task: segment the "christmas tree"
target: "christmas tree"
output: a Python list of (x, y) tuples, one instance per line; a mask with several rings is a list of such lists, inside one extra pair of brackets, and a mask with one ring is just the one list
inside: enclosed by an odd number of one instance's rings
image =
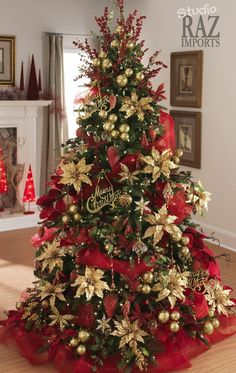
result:
[(31, 363), (38, 364), (53, 360), (60, 372), (75, 373), (164, 372), (190, 367), (189, 359), (209, 348), (212, 343), (220, 340), (236, 331), (235, 302), (230, 296), (231, 289), (221, 284), (219, 268), (212, 253), (204, 243), (205, 236), (197, 230), (192, 221), (192, 215), (198, 213), (202, 214), (210, 198), (200, 182), (196, 183), (192, 180), (190, 173), (179, 169), (180, 151), (175, 149), (173, 120), (159, 105), (164, 96), (163, 85), (154, 90), (151, 81), (165, 65), (158, 60), (158, 53), (153, 54), (145, 67), (141, 61), (145, 53), (143, 41), (139, 41), (144, 17), (137, 17), (137, 10), (124, 19), (123, 0), (117, 0), (120, 15), (114, 33), (110, 28), (110, 13), (106, 8), (103, 16), (96, 19), (102, 34), (100, 51), (92, 50), (88, 44), (75, 43), (87, 55), (81, 74), (90, 78), (87, 94), (79, 101), (77, 137), (65, 143), (65, 151), (51, 182), (51, 190), (37, 201), (41, 209), (42, 226), (33, 240), (36, 247), (35, 272), (37, 280), (27, 291), (28, 295), (17, 304), (17, 310), (8, 312), (8, 319), (2, 322), (2, 339), (11, 336), (15, 339), (22, 353)]

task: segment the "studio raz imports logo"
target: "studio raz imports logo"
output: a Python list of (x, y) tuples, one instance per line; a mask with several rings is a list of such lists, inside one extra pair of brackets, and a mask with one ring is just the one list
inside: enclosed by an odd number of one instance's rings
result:
[(182, 21), (182, 34), (181, 39), (182, 47), (197, 47), (201, 48), (212, 47), (220, 47), (220, 39), (219, 22), (220, 16), (216, 14), (218, 9), (214, 6), (210, 6), (209, 4), (205, 4), (202, 8), (192, 8), (189, 6), (186, 8), (182, 8), (177, 10), (177, 15)]

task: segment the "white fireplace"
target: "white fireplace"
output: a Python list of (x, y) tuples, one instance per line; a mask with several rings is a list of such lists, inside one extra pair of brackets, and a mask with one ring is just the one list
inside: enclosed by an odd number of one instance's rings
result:
[[(17, 164), (25, 164), (25, 165), (23, 178), (19, 186), (19, 199), (22, 201), (26, 177), (27, 175), (29, 164), (31, 164), (35, 186), (36, 196), (39, 196), (40, 184), (41, 156), (42, 156), (42, 136), (43, 130), (44, 110), (50, 105), (52, 101), (41, 100), (35, 101), (6, 101), (4, 100), (0, 102), (0, 128), (16, 128), (17, 135)], [(0, 231), (16, 229), (28, 227), (36, 225), (38, 221), (38, 213), (36, 208), (36, 213), (33, 215), (12, 215), (7, 211), (6, 211), (0, 215)]]

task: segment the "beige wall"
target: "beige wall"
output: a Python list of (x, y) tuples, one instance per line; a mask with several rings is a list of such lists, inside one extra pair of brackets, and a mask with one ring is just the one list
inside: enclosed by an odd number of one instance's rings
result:
[[(204, 55), (203, 93), (202, 116), (202, 166), (201, 170), (192, 169), (195, 179), (201, 179), (205, 187), (213, 193), (212, 200), (209, 206), (209, 211), (205, 218), (199, 220), (205, 224), (209, 233), (214, 231), (223, 244), (236, 249), (236, 102), (236, 52), (235, 43), (236, 35), (235, 24), (236, 2), (232, 0), (225, 1), (219, 0), (206, 1), (202, 0), (128, 0), (129, 9), (136, 8), (143, 14), (147, 16), (143, 32), (143, 37), (151, 51), (161, 48), (161, 58), (168, 66), (170, 62), (170, 53), (174, 51), (183, 51), (190, 49), (181, 47), (182, 22), (177, 16), (176, 11), (181, 8), (185, 8), (189, 5), (195, 8), (209, 4), (217, 7), (217, 13), (220, 17), (219, 25), (221, 44), (219, 48), (204, 48)], [(167, 92), (167, 105), (170, 109), (169, 101), (170, 69), (164, 71), (159, 75), (158, 82), (165, 81)]]

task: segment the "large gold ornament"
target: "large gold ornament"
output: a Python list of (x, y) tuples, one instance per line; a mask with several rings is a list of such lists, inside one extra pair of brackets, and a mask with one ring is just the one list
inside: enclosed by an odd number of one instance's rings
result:
[(144, 73), (143, 72), (140, 72), (136, 73), (136, 78), (138, 81), (142, 81), (145, 77)]
[(133, 69), (131, 68), (127, 68), (125, 71), (125, 75), (128, 77), (132, 76), (133, 74)]
[(188, 285), (188, 277), (190, 276), (190, 272), (179, 272), (176, 267), (173, 267), (173, 268), (169, 270), (168, 274), (166, 274), (160, 273), (159, 278), (159, 282), (152, 287), (152, 291), (160, 293), (158, 295), (157, 301), (161, 301), (167, 298), (168, 298), (172, 308), (174, 307), (177, 300), (177, 299), (184, 300), (185, 300), (185, 297), (184, 292)]
[(94, 58), (92, 61), (93, 66), (95, 67), (99, 67), (101, 62), (99, 58)]
[(208, 321), (204, 324), (203, 329), (204, 333), (208, 335), (210, 335), (214, 332), (214, 328), (213, 324), (209, 321)]
[(71, 222), (71, 217), (69, 215), (65, 215), (63, 216), (62, 217), (62, 223), (65, 224), (69, 224), (70, 220)]
[(174, 333), (178, 332), (180, 328), (179, 324), (177, 323), (179, 322), (174, 321), (170, 323), (170, 330)]
[(208, 283), (205, 284), (205, 293), (204, 295), (208, 303), (212, 310), (217, 310), (219, 314), (223, 314), (227, 316), (228, 315), (228, 311), (227, 307), (229, 307), (234, 306), (234, 302), (230, 300), (230, 295), (231, 289), (224, 289), (219, 282), (219, 281), (211, 279)]
[(120, 182), (126, 181), (133, 185), (135, 181), (137, 181), (140, 179), (136, 176), (141, 173), (140, 172), (139, 170), (133, 171), (135, 172), (130, 172), (128, 166), (122, 163), (120, 164), (122, 172), (119, 173), (119, 176), (121, 176)]
[(127, 75), (118, 75), (116, 79), (117, 82), (120, 87), (125, 87), (127, 85), (128, 81), (128, 80), (126, 76)]
[(61, 184), (68, 185), (73, 185), (75, 189), (78, 193), (80, 192), (82, 183), (85, 183), (91, 185), (93, 184), (87, 175), (93, 166), (93, 164), (88, 164), (87, 166), (85, 158), (82, 158), (76, 165), (74, 162), (70, 162), (66, 164), (62, 164), (61, 167), (62, 173), (62, 177), (60, 181)]
[(69, 321), (70, 321), (74, 319), (74, 316), (70, 314), (60, 314), (60, 313), (56, 307), (55, 307), (52, 308), (53, 314), (48, 317), (52, 320), (49, 325), (52, 326), (56, 325), (57, 323), (59, 326), (61, 331), (63, 331), (65, 327), (69, 325)]
[(162, 175), (163, 175), (168, 178), (170, 177), (171, 170), (176, 168), (177, 167), (175, 163), (171, 160), (171, 153), (170, 149), (166, 149), (161, 153), (156, 149), (153, 146), (150, 156), (141, 156), (141, 161), (145, 163), (146, 165), (143, 171), (145, 173), (152, 174), (152, 183), (156, 182), (157, 179)]
[(114, 130), (111, 132), (111, 136), (115, 139), (117, 139), (118, 138), (120, 134), (118, 130)]
[(150, 293), (151, 292), (151, 288), (148, 284), (144, 284), (143, 286), (142, 284), (141, 291), (142, 293), (146, 295)]
[(130, 343), (131, 341), (144, 343), (144, 341), (143, 337), (148, 336), (148, 333), (147, 333), (143, 330), (139, 328), (138, 323), (139, 321), (137, 320), (131, 324), (131, 322), (127, 319), (123, 319), (121, 322), (115, 321), (114, 322), (117, 330), (113, 331), (110, 335), (116, 336), (120, 338), (119, 348), (121, 349), (125, 347), (125, 345)]
[(129, 134), (124, 132), (120, 134), (120, 138), (124, 141), (129, 141)]
[(144, 120), (145, 111), (152, 111), (153, 113), (153, 107), (149, 104), (154, 100), (150, 97), (146, 97), (139, 99), (138, 95), (135, 92), (131, 94), (131, 97), (125, 97), (122, 101), (122, 105), (120, 109), (121, 112), (125, 112), (126, 114), (125, 118), (128, 118), (134, 115), (138, 115), (137, 116), (140, 121)]
[(113, 209), (118, 201), (121, 191), (119, 190), (114, 191), (113, 185), (111, 183), (106, 174), (104, 174), (104, 179), (105, 177), (109, 185), (105, 186), (101, 186), (101, 176), (98, 180), (97, 187), (96, 185), (95, 191), (88, 199), (86, 205), (87, 210), (91, 213), (96, 213), (106, 206), (110, 205)]
[(72, 214), (74, 214), (78, 212), (78, 206), (74, 204), (74, 205), (69, 206), (69, 212)]
[(179, 234), (181, 239), (181, 237), (182, 233), (178, 227), (178, 226), (174, 224), (175, 219), (176, 221), (176, 216), (168, 215), (168, 211), (166, 205), (163, 205), (161, 209), (160, 208), (159, 213), (154, 212), (154, 214), (150, 214), (145, 217), (145, 221), (149, 223), (152, 227), (147, 228), (143, 237), (144, 239), (153, 236), (153, 242), (155, 246), (162, 238), (165, 231), (166, 232), (173, 236), (177, 233)]
[(49, 273), (52, 272), (55, 267), (56, 267), (61, 270), (63, 269), (63, 259), (61, 259), (65, 256), (65, 252), (64, 248), (60, 247), (60, 242), (56, 240), (55, 239), (52, 243), (48, 243), (44, 250), (40, 255), (36, 257), (35, 261), (42, 261), (42, 271), (44, 271), (47, 267), (49, 271)]
[(78, 275), (78, 276), (75, 281), (71, 286), (73, 287), (77, 287), (77, 289), (75, 297), (79, 298), (80, 297), (84, 294), (86, 295), (86, 299), (89, 300), (94, 296), (99, 296), (97, 297), (103, 298), (103, 294), (104, 290), (111, 290), (106, 282), (102, 280), (104, 273), (102, 270), (91, 267), (86, 266), (85, 273), (84, 275)]
[(109, 69), (112, 65), (112, 63), (110, 59), (108, 58), (104, 58), (106, 59), (103, 59), (102, 63), (102, 67), (105, 71), (105, 69)]
[(117, 115), (113, 113), (114, 114), (110, 114), (109, 116), (109, 120), (113, 123), (114, 123), (118, 120), (118, 116)]
[(149, 284), (153, 282), (154, 277), (152, 272), (150, 271), (148, 272), (144, 272), (146, 273), (142, 274), (142, 279), (144, 282), (145, 283)]
[(104, 130), (109, 132), (113, 130), (114, 128), (114, 123), (108, 120), (109, 121), (107, 121), (103, 124), (103, 128)]
[(180, 319), (180, 313), (177, 311), (173, 311), (170, 316), (172, 320), (177, 321)]
[(107, 57), (107, 53), (106, 52), (102, 50), (99, 54), (99, 58), (103, 59)]

